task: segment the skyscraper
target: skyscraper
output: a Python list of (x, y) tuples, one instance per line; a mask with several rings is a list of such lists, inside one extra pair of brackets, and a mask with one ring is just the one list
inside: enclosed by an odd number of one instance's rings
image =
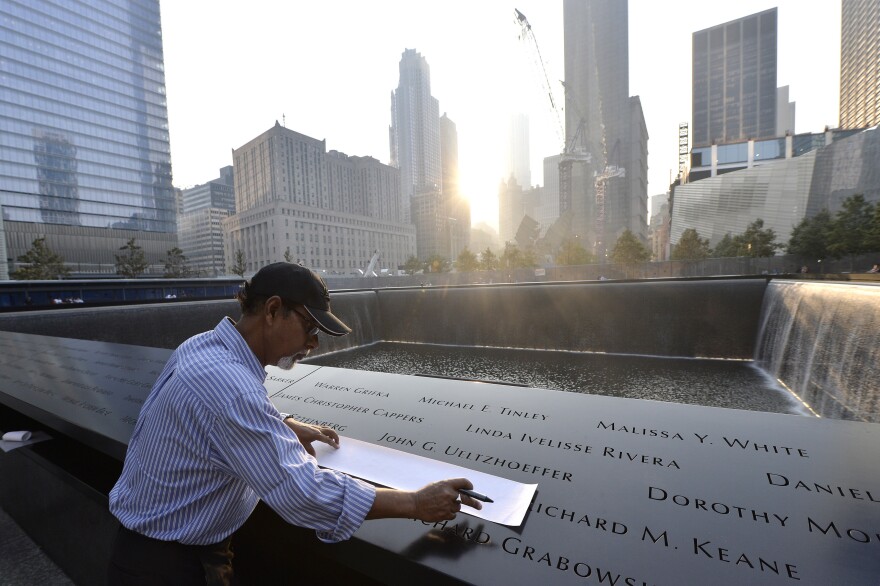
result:
[(443, 252), (437, 251), (440, 256), (448, 256), (449, 260), (454, 262), (463, 249), (470, 246), (470, 229), (471, 225), (470, 202), (460, 191), (459, 174), (458, 139), (456, 124), (445, 113), (440, 117), (442, 197), (445, 205), (444, 215), (447, 225), (446, 234), (447, 246), (443, 246)]
[(227, 166), (220, 169), (220, 177), (206, 183), (182, 190), (180, 209), (177, 219), (179, 247), (187, 258), (187, 264), (196, 276), (207, 276), (211, 277), (225, 275), (227, 271), (225, 261), (223, 220), (235, 213), (234, 170), (232, 166)]
[(505, 162), (504, 180), (507, 181), (512, 176), (520, 186), (527, 188), (531, 187), (529, 121), (528, 114), (519, 113), (510, 115), (507, 140), (507, 156)]
[(127, 239), (134, 238), (155, 263), (176, 243), (174, 198), (172, 184), (159, 0), (37, 1), (0, 0), (0, 79), (0, 192), (9, 258), (15, 259), (26, 251), (35, 237), (46, 237), (48, 245), (62, 254), (76, 273), (113, 272), (114, 254)]
[(776, 136), (777, 113), (777, 8), (767, 10), (693, 33), (692, 40), (692, 147), (710, 146), (713, 142), (723, 143)]
[(840, 90), (840, 114), (839, 127), (844, 128), (858, 128), (880, 124), (880, 3), (876, 0), (842, 0)]
[(647, 133), (640, 103), (637, 98), (630, 99), (628, 85), (628, 5), (626, 0), (564, 0), (565, 108), (566, 156), (560, 166), (560, 214), (568, 212), (572, 215), (572, 233), (602, 260), (621, 234), (629, 228), (643, 243), (647, 242), (646, 202), (647, 198)]
[(392, 123), (390, 129), (391, 165), (400, 169), (401, 204), (405, 221), (410, 221), (410, 201), (414, 196), (439, 191), (441, 184), (440, 138), (439, 125), (439, 101), (431, 95), (430, 78), (430, 68), (425, 58), (413, 49), (405, 49), (399, 64), (399, 86), (391, 95), (391, 115)]

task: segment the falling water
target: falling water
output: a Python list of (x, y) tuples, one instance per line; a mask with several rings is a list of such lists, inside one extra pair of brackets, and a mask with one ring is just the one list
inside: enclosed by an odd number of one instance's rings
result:
[(849, 284), (782, 281), (773, 280), (768, 286), (763, 304), (755, 361), (764, 370), (777, 379), (820, 415), (832, 418), (880, 422), (880, 286), (865, 284)]

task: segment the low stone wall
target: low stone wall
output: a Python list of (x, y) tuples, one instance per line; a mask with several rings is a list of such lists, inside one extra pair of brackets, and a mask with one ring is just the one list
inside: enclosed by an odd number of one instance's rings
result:
[[(594, 282), (411, 288), (337, 291), (333, 293), (333, 310), (354, 330), (351, 335), (339, 338), (321, 336), (318, 354), (385, 341), (584, 351), (672, 356), (752, 359), (766, 280), (760, 278), (624, 282)], [(166, 348), (173, 348), (192, 335), (212, 328), (224, 316), (238, 317), (239, 311), (236, 301), (205, 301), (25, 312), (0, 315), (0, 330)]]

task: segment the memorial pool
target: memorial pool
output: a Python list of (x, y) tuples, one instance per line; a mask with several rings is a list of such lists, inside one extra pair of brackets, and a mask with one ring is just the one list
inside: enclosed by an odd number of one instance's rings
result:
[(304, 361), (310, 364), (400, 374), (439, 376), (502, 382), (555, 390), (758, 411), (807, 415), (806, 409), (774, 380), (748, 361), (715, 360), (492, 348), (382, 342), (349, 350), (314, 357)]

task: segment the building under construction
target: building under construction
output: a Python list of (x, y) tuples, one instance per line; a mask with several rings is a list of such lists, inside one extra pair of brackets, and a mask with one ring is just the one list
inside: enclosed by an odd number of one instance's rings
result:
[(565, 152), (560, 163), (560, 214), (570, 210), (572, 235), (591, 247), (600, 262), (604, 260), (621, 234), (629, 228), (643, 243), (647, 243), (647, 131), (639, 97), (629, 97), (628, 78), (628, 8), (626, 0), (564, 0), (565, 116)]

